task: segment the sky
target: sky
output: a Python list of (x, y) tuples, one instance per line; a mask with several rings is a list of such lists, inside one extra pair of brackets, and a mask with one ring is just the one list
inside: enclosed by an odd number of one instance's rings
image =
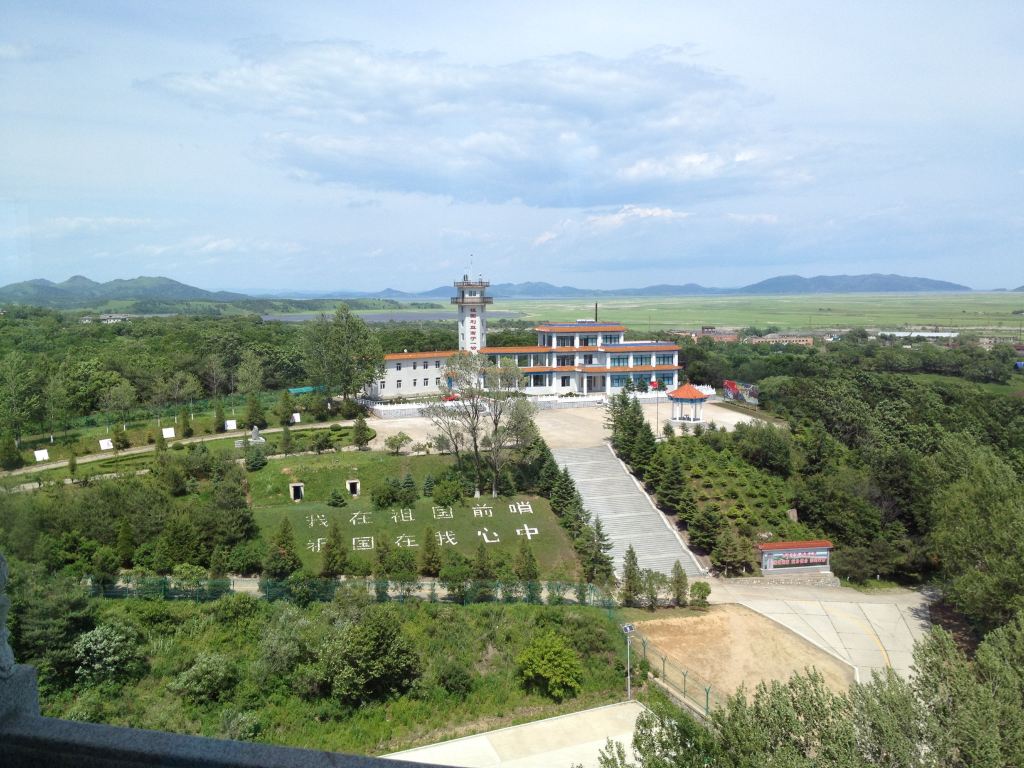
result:
[(981, 289), (1016, 287), (1024, 282), (1024, 10), (1022, 2), (729, 2), (354, 2), (52, 2), (33, 0), (0, 7), (0, 284), (36, 278), (59, 281), (78, 273), (99, 281), (160, 274), (206, 288), (242, 291), (430, 289), (470, 272), (496, 282), (540, 281), (598, 289), (689, 282), (732, 288), (777, 275), (895, 273), (949, 280)]

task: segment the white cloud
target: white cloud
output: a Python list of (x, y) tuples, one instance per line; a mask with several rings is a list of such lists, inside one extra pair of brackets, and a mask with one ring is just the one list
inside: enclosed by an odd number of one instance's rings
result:
[(615, 229), (633, 221), (653, 219), (670, 220), (681, 220), (691, 216), (691, 212), (683, 212), (661, 207), (644, 207), (633, 205), (625, 205), (618, 211), (613, 213), (588, 216), (586, 220), (587, 224), (598, 229)]
[(535, 246), (539, 246), (558, 238), (558, 234), (551, 231), (545, 231), (535, 238), (532, 244)]
[(777, 214), (763, 213), (729, 213), (725, 215), (730, 220), (746, 224), (776, 224), (779, 220)]

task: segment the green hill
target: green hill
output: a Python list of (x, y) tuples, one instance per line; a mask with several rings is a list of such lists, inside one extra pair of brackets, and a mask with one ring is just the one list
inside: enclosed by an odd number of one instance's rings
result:
[(142, 300), (227, 302), (246, 299), (245, 295), (222, 291), (211, 292), (164, 277), (141, 276), (133, 279), (119, 279), (100, 284), (79, 274), (60, 283), (39, 279), (10, 284), (0, 288), (0, 303), (23, 304), (61, 309), (84, 308), (103, 304), (108, 301), (138, 301)]

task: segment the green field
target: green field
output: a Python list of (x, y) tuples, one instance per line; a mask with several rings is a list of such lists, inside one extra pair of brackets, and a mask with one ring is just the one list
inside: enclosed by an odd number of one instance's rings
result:
[[(402, 515), (402, 509), (375, 510), (369, 494), (372, 488), (389, 477), (401, 479), (410, 472), (420, 489), (427, 474), (439, 475), (452, 462), (448, 456), (395, 456), (377, 452), (349, 452), (331, 455), (291, 457), (274, 460), (248, 478), (256, 520), (266, 540), (287, 514), (295, 530), (304, 567), (315, 573), (321, 568), (321, 556), (315, 551), (318, 541), (326, 536), (329, 526), (341, 526), (344, 544), (355, 550), (354, 538), (366, 543), (371, 536), (375, 550), (352, 551), (353, 558), (370, 564), (377, 545), (385, 539), (391, 547), (422, 548), (428, 526), (436, 533), (451, 533), (441, 546), (442, 552), (451, 548), (471, 558), (482, 541), (496, 555), (513, 555), (528, 526), (530, 542), (544, 577), (566, 570), (565, 576), (575, 575), (576, 559), (571, 542), (551, 511), (548, 500), (528, 495), (470, 500), (451, 509), (451, 518), (435, 516), (433, 499), (421, 498)], [(332, 490), (344, 490), (348, 480), (359, 479), (363, 491), (358, 498), (348, 497), (347, 506), (337, 509), (326, 504)], [(297, 503), (288, 500), (289, 483), (305, 483), (305, 500)], [(532, 512), (511, 513), (508, 505), (528, 501)], [(474, 514), (474, 506), (489, 508)]]
[[(1007, 335), (1016, 335), (1024, 322), (1024, 315), (1014, 315), (1013, 311), (1024, 311), (1024, 294), (1012, 292), (912, 294), (825, 294), (786, 296), (721, 296), (707, 297), (599, 299), (599, 319), (624, 323), (635, 332), (649, 330), (695, 329), (705, 325), (740, 327), (774, 325), (786, 330), (808, 330), (853, 327), (899, 329), (905, 326), (923, 326), (942, 329), (1000, 330)], [(593, 318), (595, 300), (581, 298), (556, 300), (495, 300), (494, 309), (519, 311), (527, 321), (569, 321), (582, 318)]]

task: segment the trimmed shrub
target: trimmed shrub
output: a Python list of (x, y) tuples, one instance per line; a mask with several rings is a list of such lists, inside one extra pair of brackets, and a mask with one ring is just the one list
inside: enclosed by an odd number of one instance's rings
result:
[(232, 690), (237, 682), (237, 674), (233, 665), (227, 657), (218, 654), (202, 653), (197, 658), (193, 665), (179, 675), (169, 684), (168, 688), (194, 704), (200, 705), (215, 702)]

